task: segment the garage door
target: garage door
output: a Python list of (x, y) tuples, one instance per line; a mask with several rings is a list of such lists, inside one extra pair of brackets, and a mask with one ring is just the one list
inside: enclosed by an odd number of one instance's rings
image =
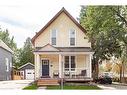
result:
[(26, 73), (25, 71), (26, 75), (26, 79), (31, 80), (29, 79), (34, 79), (34, 70), (32, 69), (26, 69)]

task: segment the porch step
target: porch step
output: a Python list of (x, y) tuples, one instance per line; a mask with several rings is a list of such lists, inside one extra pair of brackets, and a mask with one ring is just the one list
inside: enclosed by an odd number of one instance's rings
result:
[(39, 79), (37, 82), (37, 85), (40, 86), (55, 85), (59, 85), (59, 80), (58, 79), (54, 79), (44, 78), (43, 79)]

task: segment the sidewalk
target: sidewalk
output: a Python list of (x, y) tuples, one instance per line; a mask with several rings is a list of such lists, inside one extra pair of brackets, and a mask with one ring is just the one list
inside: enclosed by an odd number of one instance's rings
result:
[(0, 89), (21, 89), (30, 84), (30, 83), (34, 81), (35, 80), (12, 80), (8, 81), (0, 81)]
[(46, 90), (46, 86), (44, 87), (38, 87), (37, 91), (38, 90)]
[(125, 83), (113, 82), (111, 83), (115, 85), (120, 85), (127, 86), (127, 84)]
[(112, 87), (107, 87), (103, 85), (97, 85), (98, 87), (104, 90), (116, 90), (116, 88)]

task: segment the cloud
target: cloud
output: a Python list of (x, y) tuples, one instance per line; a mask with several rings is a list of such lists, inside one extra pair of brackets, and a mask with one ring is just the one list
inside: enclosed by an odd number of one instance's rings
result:
[[(35, 32), (38, 32), (53, 16), (63, 7), (64, 7), (69, 11), (71, 15), (75, 17), (75, 18), (79, 16), (80, 8), (80, 4), (78, 3), (79, 1), (72, 4), (73, 3), (64, 2), (61, 0), (48, 0), (45, 2), (39, 2), (43, 0), (36, 0), (29, 2), (28, 1), (30, 0), (8, 0), (8, 3), (7, 0), (2, 0), (4, 1), (0, 3), (0, 24), (3, 27), (8, 29), (12, 37), (13, 35), (14, 37), (16, 42), (18, 46), (18, 47), (22, 47), (26, 38), (28, 37), (32, 37), (31, 38), (35, 35)], [(43, 5), (40, 5), (41, 4)]]

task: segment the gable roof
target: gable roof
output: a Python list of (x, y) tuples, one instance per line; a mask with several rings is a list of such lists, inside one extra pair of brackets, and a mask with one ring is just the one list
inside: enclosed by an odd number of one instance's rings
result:
[(29, 62), (19, 67), (18, 69), (20, 69), (28, 65), (30, 65), (34, 67), (34, 64), (33, 64)]
[(50, 21), (38, 32), (36, 34), (32, 39), (32, 43), (34, 44), (35, 39), (49, 26), (63, 11), (76, 25), (85, 33), (86, 33), (86, 30), (73, 18), (67, 10), (63, 7)]
[(4, 42), (0, 39), (0, 47), (1, 47), (6, 50), (10, 52), (10, 53), (14, 53), (13, 52)]
[(56, 52), (60, 51), (60, 50), (53, 46), (49, 44), (44, 45), (46, 46), (40, 47), (38, 47), (34, 50), (37, 51), (43, 51), (41, 52), (45, 51)]

